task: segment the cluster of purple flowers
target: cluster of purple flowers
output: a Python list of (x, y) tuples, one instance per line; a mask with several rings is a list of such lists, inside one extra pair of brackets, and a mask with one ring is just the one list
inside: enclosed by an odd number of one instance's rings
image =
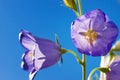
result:
[[(110, 21), (105, 13), (103, 12), (99, 9), (98, 9), (87, 13), (79, 17), (74, 21), (72, 22), (71, 27), (71, 37), (73, 41), (73, 42), (80, 53), (87, 55), (96, 56), (104, 56), (108, 54), (110, 50), (118, 35), (118, 29), (114, 22)], [(58, 44), (50, 40), (45, 39), (36, 37), (37, 36), (33, 36), (29, 31), (24, 30), (22, 31), (21, 31), (19, 35), (19, 39), (21, 44), (26, 50), (22, 57), (22, 62), (21, 67), (25, 70), (31, 73), (29, 75), (29, 80), (33, 80), (35, 75), (38, 71), (42, 69), (50, 66), (53, 65), (58, 62), (62, 55), (61, 48)], [(101, 66), (110, 68), (110, 72), (106, 73), (106, 75), (105, 79), (102, 78), (101, 80), (120, 80), (120, 75), (119, 77), (120, 69), (120, 60), (116, 60), (118, 61), (113, 61), (107, 66)], [(103, 62), (102, 64), (104, 64)]]

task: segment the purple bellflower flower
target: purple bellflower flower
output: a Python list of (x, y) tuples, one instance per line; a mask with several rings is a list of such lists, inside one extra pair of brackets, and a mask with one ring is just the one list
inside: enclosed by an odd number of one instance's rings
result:
[(85, 14), (81, 16), (72, 23), (71, 28), (71, 36), (73, 41), (75, 45), (79, 51), (80, 52), (87, 55), (98, 56), (102, 56), (107, 54), (111, 48), (113, 43), (113, 41), (114, 43), (118, 34), (118, 29), (116, 25), (111, 21), (109, 21), (108, 17), (99, 9), (96, 10), (94, 10)]
[(29, 75), (29, 80), (33, 80), (34, 77), (36, 73), (40, 70), (44, 68), (46, 68), (54, 64), (59, 61), (60, 57), (61, 57), (60, 46), (57, 44), (49, 40), (40, 38), (34, 36), (29, 32), (25, 30), (24, 29), (21, 33), (20, 31), (19, 38), (20, 42), (25, 49), (26, 47), (26, 52), (23, 54), (22, 59), (23, 60), (21, 66), (23, 69), (31, 73)]
[[(117, 80), (120, 80), (120, 75), (119, 77), (120, 69), (119, 71), (120, 68), (117, 67), (120, 67), (120, 56), (118, 55), (114, 55), (112, 60), (111, 61), (111, 57), (108, 53), (108, 55), (104, 56), (101, 57), (101, 62), (100, 67), (110, 68), (110, 72), (106, 73), (106, 74), (102, 72), (100, 74), (100, 80), (114, 80), (114, 79)], [(119, 78), (117, 79), (115, 77), (115, 75), (117, 77)], [(113, 79), (112, 77), (113, 75), (114, 77)], [(118, 73), (117, 71), (118, 68)], [(115, 68), (116, 68), (116, 69), (115, 70)]]
[(110, 73), (109, 71), (106, 75), (106, 80), (120, 80), (120, 61), (115, 61), (117, 62), (113, 62), (110, 66), (109, 69), (110, 67)]
[(119, 69), (120, 65), (120, 40), (118, 40), (112, 47), (111, 51), (105, 56), (102, 56), (101, 58), (101, 62), (100, 67), (102, 67), (109, 68), (110, 72), (106, 73), (106, 74), (102, 72), (100, 74), (100, 80), (120, 80), (120, 75), (119, 77), (120, 69), (119, 71), (120, 67)]

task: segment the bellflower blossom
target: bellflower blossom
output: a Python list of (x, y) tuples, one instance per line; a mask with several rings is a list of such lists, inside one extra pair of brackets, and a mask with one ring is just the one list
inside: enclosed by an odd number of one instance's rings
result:
[(99, 9), (95, 10), (94, 10), (85, 14), (81, 16), (72, 23), (71, 28), (71, 36), (73, 41), (75, 45), (79, 51), (80, 52), (87, 55), (98, 56), (102, 56), (107, 54), (111, 48), (114, 41), (115, 41), (118, 34), (118, 29), (114, 22), (110, 21), (109, 20), (107, 16), (106, 16), (104, 12), (103, 12)]
[(23, 69), (31, 73), (29, 75), (29, 80), (33, 80), (34, 77), (36, 73), (40, 70), (44, 68), (46, 68), (54, 64), (59, 60), (61, 56), (60, 47), (59, 45), (49, 40), (40, 38), (34, 36), (29, 32), (25, 30), (24, 29), (21, 33), (20, 31), (19, 38), (20, 42), (23, 47), (26, 48), (26, 52), (23, 54), (22, 61), (23, 59), (21, 66)]
[[(101, 67), (110, 68), (110, 72), (109, 72), (106, 74), (101, 72), (100, 75), (100, 80), (114, 80), (114, 78), (117, 80), (120, 80), (120, 75), (119, 77), (120, 69), (119, 71), (120, 68), (117, 67), (120, 67), (120, 56), (115, 55), (111, 61), (110, 63), (110, 57), (108, 54), (107, 56), (103, 56), (101, 59), (101, 66), (100, 64)], [(115, 78), (116, 77), (118, 77), (118, 79)], [(118, 73), (117, 71), (118, 68)], [(113, 75), (113, 79), (112, 77)]]
[[(110, 55), (109, 54), (105, 56), (104, 55), (101, 59), (101, 65), (99, 66), (103, 67), (110, 68), (110, 72), (106, 73), (106, 74), (101, 72), (100, 79), (101, 80), (115, 80), (113, 79), (118, 80), (120, 80), (120, 75), (119, 77), (120, 69), (120, 40), (118, 41), (117, 42), (112, 48), (112, 51), (113, 55)], [(111, 56), (112, 56), (112, 60), (111, 61)]]

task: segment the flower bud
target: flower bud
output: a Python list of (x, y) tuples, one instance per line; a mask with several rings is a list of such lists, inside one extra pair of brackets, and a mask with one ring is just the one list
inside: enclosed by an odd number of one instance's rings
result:
[[(110, 52), (112, 53), (110, 53), (106, 56), (103, 56), (101, 59), (101, 67), (109, 67), (111, 71), (106, 74), (102, 73), (101, 72), (100, 79), (101, 80), (113, 80), (116, 76), (116, 80), (120, 80), (119, 74), (120, 70), (119, 71), (120, 61), (120, 41), (118, 41), (112, 48)], [(112, 59), (111, 60), (111, 58), (112, 58)], [(114, 74), (115, 73), (117, 74)], [(111, 78), (111, 76), (112, 76), (112, 77)]]
[(71, 9), (75, 11), (78, 11), (77, 7), (76, 0), (63, 0), (64, 4)]

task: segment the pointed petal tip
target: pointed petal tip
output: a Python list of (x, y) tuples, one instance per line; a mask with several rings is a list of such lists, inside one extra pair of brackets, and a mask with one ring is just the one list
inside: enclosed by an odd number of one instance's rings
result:
[(29, 76), (29, 80), (33, 80), (37, 72), (35, 69), (34, 71), (30, 72)]
[(20, 32), (18, 36), (19, 41), (21, 38), (22, 32)]

